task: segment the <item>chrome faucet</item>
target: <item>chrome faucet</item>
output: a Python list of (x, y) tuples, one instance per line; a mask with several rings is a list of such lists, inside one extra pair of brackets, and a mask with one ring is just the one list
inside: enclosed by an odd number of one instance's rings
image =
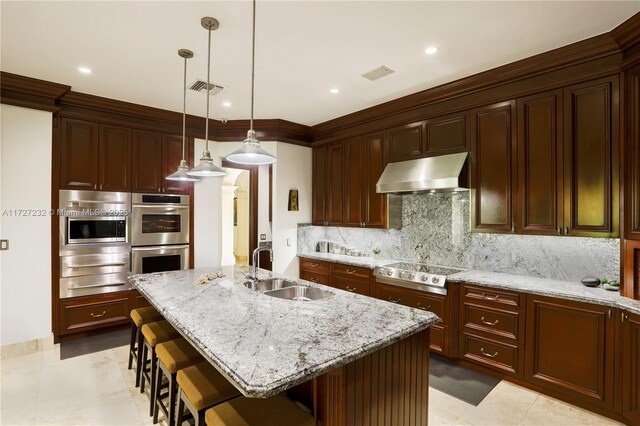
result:
[(258, 280), (257, 271), (259, 268), (259, 253), (263, 251), (268, 251), (270, 254), (270, 261), (273, 261), (273, 252), (272, 248), (268, 247), (257, 247), (253, 252), (252, 258), (253, 270), (253, 277), (250, 277), (254, 280)]

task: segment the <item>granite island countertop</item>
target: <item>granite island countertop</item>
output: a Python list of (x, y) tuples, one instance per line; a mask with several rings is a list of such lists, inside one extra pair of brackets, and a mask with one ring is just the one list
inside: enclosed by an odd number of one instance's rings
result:
[(618, 291), (608, 291), (601, 287), (587, 287), (580, 283), (511, 274), (476, 270), (468, 270), (451, 275), (447, 277), (448, 282), (461, 282), (506, 290), (518, 291), (528, 293), (608, 306), (623, 309), (636, 314), (640, 314), (640, 301), (621, 296)]
[(427, 328), (439, 320), (433, 313), (402, 306), (261, 270), (259, 278), (275, 277), (286, 278), (309, 287), (315, 287), (333, 293), (328, 299), (306, 302), (298, 302), (274, 298), (244, 287), (246, 267), (223, 267), (226, 277), (200, 285), (195, 283), (202, 274), (219, 270), (212, 268), (133, 275), (129, 281), (172, 325), (195, 345), (205, 357), (247, 397), (266, 398), (401, 340)]

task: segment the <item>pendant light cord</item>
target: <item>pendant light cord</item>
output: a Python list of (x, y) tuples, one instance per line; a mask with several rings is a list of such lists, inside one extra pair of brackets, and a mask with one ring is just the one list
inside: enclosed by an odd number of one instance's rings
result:
[(208, 152), (208, 144), (209, 140), (208, 136), (209, 126), (209, 117), (210, 95), (210, 73), (211, 41), (211, 28), (208, 28), (208, 46), (207, 69), (207, 87), (206, 94), (207, 98), (206, 107), (206, 116), (205, 137), (206, 141), (205, 146), (205, 151)]
[(254, 110), (254, 96), (255, 76), (254, 78), (255, 72), (255, 45), (256, 23), (256, 0), (253, 0), (253, 13), (252, 36), (252, 62), (251, 85), (251, 106), (250, 125), (250, 129), (253, 130)]
[(187, 62), (188, 57), (184, 56), (184, 64), (183, 87), (183, 118), (182, 122), (183, 126), (182, 133), (182, 160), (185, 160), (186, 152), (185, 153), (186, 124), (186, 84)]

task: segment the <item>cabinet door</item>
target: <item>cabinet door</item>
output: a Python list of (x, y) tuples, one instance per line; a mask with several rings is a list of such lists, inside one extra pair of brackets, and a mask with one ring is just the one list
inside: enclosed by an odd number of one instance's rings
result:
[(622, 315), (624, 315), (622, 324), (623, 336), (622, 348), (623, 366), (622, 376), (623, 380), (623, 389), (622, 393), (623, 403), (623, 413), (625, 417), (631, 421), (631, 424), (640, 424), (640, 315), (635, 315), (624, 312)]
[(345, 181), (344, 190), (344, 212), (343, 225), (347, 226), (362, 227), (364, 221), (366, 205), (365, 206), (367, 193), (364, 187), (365, 177), (367, 173), (367, 160), (365, 157), (365, 145), (362, 138), (354, 138), (344, 142), (344, 177)]
[(318, 148), (314, 148), (312, 154), (312, 223), (315, 225), (325, 225), (326, 219), (327, 183), (327, 146)]
[(467, 118), (466, 114), (456, 114), (427, 120), (425, 124), (426, 132), (426, 149), (425, 153), (430, 156), (433, 155), (441, 155), (468, 151), (468, 142), (466, 126), (466, 122)]
[(514, 118), (515, 100), (492, 105), (472, 111), (470, 119), (471, 127), (471, 180), (472, 194), (471, 213), (472, 229), (477, 232), (510, 233), (515, 231), (513, 205), (513, 195), (516, 179), (516, 140)]
[(162, 167), (162, 133), (134, 130), (132, 134), (133, 142), (132, 176), (133, 174), (132, 192), (155, 193), (160, 192), (163, 184)]
[[(182, 151), (182, 136), (176, 135), (171, 135), (163, 134), (162, 139), (162, 192), (181, 194), (189, 194), (192, 183), (167, 180), (166, 177), (175, 172), (177, 169), (183, 156)], [(190, 162), (187, 159), (187, 162), (190, 166)]]
[(424, 121), (396, 127), (386, 131), (385, 138), (386, 162), (394, 162), (418, 158), (422, 157), (425, 149), (424, 135), (425, 131)]
[(562, 233), (563, 219), (562, 162), (563, 158), (562, 147), (562, 92), (558, 90), (519, 99), (517, 103), (518, 121), (518, 210), (517, 226), (520, 233), (554, 235)]
[(625, 95), (626, 101), (626, 148), (623, 158), (627, 159), (626, 170), (627, 181), (625, 189), (626, 195), (625, 205), (626, 209), (625, 215), (627, 222), (626, 230), (627, 238), (631, 239), (640, 240), (640, 65), (625, 71), (626, 77), (626, 91)]
[(564, 224), (566, 233), (574, 236), (615, 237), (619, 234), (618, 201), (618, 144), (618, 113), (617, 109), (618, 77), (611, 77), (564, 88), (564, 179), (565, 215)]
[(107, 125), (100, 125), (99, 162), (99, 189), (106, 191), (131, 191), (131, 130), (127, 128)]
[(383, 228), (387, 226), (386, 219), (386, 195), (377, 193), (376, 190), (376, 185), (384, 169), (383, 146), (383, 139), (380, 133), (365, 136), (364, 140), (365, 148), (365, 155), (367, 166), (362, 172), (364, 178), (362, 195), (365, 212), (364, 222), (366, 227), (379, 228)]
[(532, 295), (527, 295), (527, 302), (525, 372), (527, 380), (534, 384), (558, 393), (600, 407), (613, 408), (614, 334), (614, 319), (610, 317), (613, 309), (603, 306), (574, 302)]
[(93, 190), (98, 189), (99, 127), (97, 123), (78, 120), (66, 119), (62, 119), (61, 157), (60, 172), (60, 187), (67, 189)]
[(340, 143), (329, 145), (327, 152), (327, 190), (328, 200), (326, 208), (326, 221), (328, 225), (341, 225), (343, 218), (343, 145), (341, 141)]

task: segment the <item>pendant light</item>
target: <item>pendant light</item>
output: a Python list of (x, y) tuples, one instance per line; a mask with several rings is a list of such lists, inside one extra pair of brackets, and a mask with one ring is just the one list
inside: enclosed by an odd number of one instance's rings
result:
[(206, 113), (205, 136), (205, 150), (199, 164), (188, 172), (189, 176), (208, 177), (218, 177), (226, 175), (225, 171), (215, 165), (208, 149), (209, 123), (209, 114), (210, 96), (209, 92), (210, 82), (211, 32), (219, 28), (219, 23), (215, 18), (209, 17), (205, 17), (201, 19), (201, 25), (208, 30), (208, 45), (207, 68)]
[(256, 132), (253, 128), (254, 110), (254, 91), (255, 69), (255, 34), (256, 0), (253, 0), (252, 56), (251, 91), (251, 106), (250, 129), (247, 133), (247, 137), (243, 142), (243, 146), (239, 149), (228, 155), (226, 159), (231, 162), (243, 164), (257, 165), (262, 164), (270, 164), (276, 161), (275, 157), (260, 147), (260, 143), (256, 136)]
[(187, 174), (189, 170), (185, 158), (186, 123), (186, 92), (187, 90), (186, 85), (187, 59), (192, 58), (193, 56), (193, 52), (187, 49), (178, 49), (178, 55), (184, 59), (183, 93), (183, 113), (182, 146), (182, 158), (179, 166), (176, 172), (166, 177), (167, 180), (189, 182), (196, 182), (200, 180)]

